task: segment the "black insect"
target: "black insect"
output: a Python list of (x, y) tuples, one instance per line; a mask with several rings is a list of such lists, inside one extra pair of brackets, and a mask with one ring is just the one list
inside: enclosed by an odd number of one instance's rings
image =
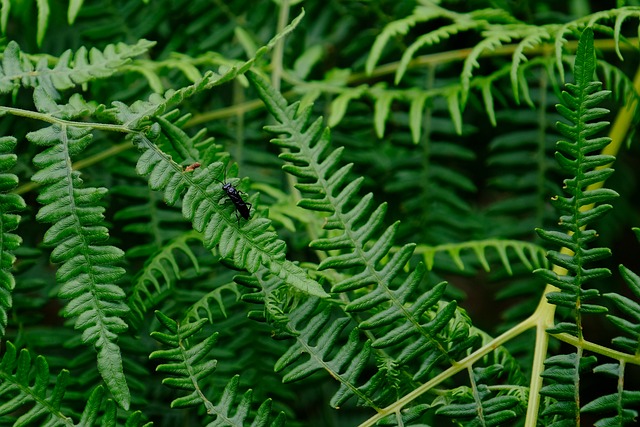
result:
[(246, 220), (248, 220), (250, 216), (250, 211), (252, 207), (252, 204), (244, 201), (242, 197), (243, 193), (236, 188), (233, 184), (223, 181), (215, 179), (222, 184), (222, 189), (234, 205), (236, 212), (236, 217), (239, 224), (240, 216)]

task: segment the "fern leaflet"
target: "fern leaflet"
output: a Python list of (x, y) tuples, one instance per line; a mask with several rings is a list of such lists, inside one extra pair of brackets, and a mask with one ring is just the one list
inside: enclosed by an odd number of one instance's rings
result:
[[(19, 352), (11, 342), (6, 342), (6, 348), (0, 363), (0, 416), (5, 421), (11, 420), (14, 427), (20, 427), (34, 425), (49, 427), (65, 426), (69, 427), (78, 426), (108, 425), (116, 425), (116, 407), (111, 399), (105, 399), (106, 393), (102, 386), (97, 386), (90, 394), (78, 424), (62, 410), (61, 406), (69, 380), (69, 371), (63, 370), (59, 373), (51, 390), (49, 365), (43, 356), (38, 356), (33, 363), (30, 352), (25, 348)], [(141, 413), (137, 411), (129, 415), (126, 421), (126, 427), (137, 427), (142, 425)], [(100, 410), (104, 403), (104, 410)], [(144, 426), (150, 427), (149, 423)]]
[(22, 240), (18, 235), (11, 233), (17, 228), (20, 218), (15, 212), (23, 209), (27, 206), (20, 195), (8, 193), (17, 186), (18, 176), (7, 172), (16, 164), (17, 155), (11, 153), (16, 145), (16, 139), (12, 137), (1, 137), (0, 142), (0, 269), (0, 338), (4, 337), (8, 319), (7, 312), (12, 306), (12, 292), (15, 286), (15, 279), (11, 272), (15, 257), (12, 252), (20, 245)]
[(156, 43), (141, 39), (137, 44), (131, 46), (123, 43), (108, 45), (103, 52), (94, 48), (89, 51), (82, 46), (73, 57), (72, 50), (67, 50), (59, 57), (56, 65), (51, 70), (48, 65), (48, 58), (43, 56), (34, 66), (29, 57), (22, 53), (17, 43), (13, 41), (9, 42), (5, 50), (0, 69), (0, 93), (6, 93), (14, 91), (21, 87), (41, 87), (50, 96), (55, 99), (59, 98), (58, 90), (68, 89), (95, 79), (103, 79), (112, 75), (132, 57), (142, 55)]
[(622, 362), (620, 363), (609, 363), (597, 366), (594, 370), (595, 373), (601, 373), (607, 375), (616, 379), (617, 387), (617, 392), (606, 395), (603, 395), (586, 404), (581, 408), (581, 412), (588, 413), (598, 413), (602, 412), (609, 413), (613, 412), (615, 415), (601, 419), (594, 424), (599, 427), (610, 426), (622, 426), (626, 424), (635, 422), (638, 415), (638, 410), (633, 408), (640, 408), (640, 391), (625, 390), (625, 370), (626, 364)]
[(180, 236), (163, 245), (162, 249), (148, 258), (144, 266), (136, 278), (134, 287), (128, 302), (128, 304), (132, 309), (131, 314), (137, 321), (141, 320), (147, 310), (147, 304), (146, 299), (152, 299), (152, 292), (161, 293), (162, 284), (169, 286), (176, 280), (180, 278), (180, 268), (175, 258), (174, 252), (180, 252), (186, 255), (194, 267), (197, 273), (199, 266), (198, 260), (187, 243), (190, 240), (200, 240), (200, 236), (194, 231), (190, 231)]
[(321, 261), (318, 270), (358, 268), (360, 272), (350, 275), (334, 284), (331, 291), (341, 293), (354, 292), (358, 297), (346, 304), (345, 311), (363, 315), (368, 311), (375, 311), (369, 318), (360, 322), (359, 327), (381, 335), (371, 343), (374, 348), (389, 348), (403, 343), (404, 347), (397, 357), (397, 362), (403, 364), (417, 357), (422, 357), (424, 363), (415, 375), (415, 379), (423, 378), (439, 362), (453, 362), (460, 352), (472, 346), (476, 339), (460, 331), (452, 342), (444, 344), (438, 334), (453, 318), (456, 312), (456, 302), (438, 304), (447, 284), (442, 283), (427, 291), (421, 290), (419, 298), (412, 300), (413, 296), (426, 270), (421, 262), (404, 279), (399, 276), (411, 257), (416, 246), (408, 243), (389, 256), (397, 230), (398, 221), (385, 229), (377, 239), (372, 238), (382, 226), (387, 204), (373, 208), (373, 196), (370, 192), (356, 202), (356, 194), (362, 183), (362, 178), (347, 182), (351, 164), (338, 167), (342, 149), (330, 150), (330, 134), (328, 129), (322, 130), (322, 120), (318, 119), (309, 124), (310, 107), (298, 111), (298, 102), (291, 105), (261, 77), (251, 72), (248, 76), (269, 110), (279, 124), (266, 127), (269, 132), (286, 137), (275, 138), (272, 142), (290, 150), (279, 156), (289, 162), (282, 169), (304, 181), (295, 185), (305, 196), (298, 204), (306, 209), (331, 213), (324, 224), (326, 230), (337, 230), (332, 236), (315, 239), (310, 246), (323, 251), (339, 250)]
[[(172, 376), (163, 379), (163, 384), (170, 387), (188, 391), (188, 395), (177, 398), (171, 402), (171, 408), (182, 408), (203, 405), (208, 415), (216, 417), (215, 421), (211, 422), (206, 426), (244, 426), (250, 410), (251, 398), (251, 390), (247, 391), (236, 408), (235, 399), (239, 382), (239, 376), (234, 376), (227, 384), (217, 405), (206, 397), (202, 388), (204, 380), (209, 379), (216, 369), (217, 363), (215, 359), (205, 359), (216, 344), (217, 333), (211, 335), (196, 344), (191, 343), (197, 340), (196, 334), (200, 332), (207, 319), (202, 319), (193, 323), (180, 324), (171, 319), (160, 312), (156, 312), (157, 319), (168, 329), (169, 333), (155, 331), (150, 335), (170, 348), (166, 350), (157, 350), (150, 354), (150, 360), (160, 359), (167, 361), (157, 366), (156, 371), (168, 373)], [(271, 403), (268, 399), (259, 408), (252, 426), (279, 426), (284, 425), (284, 414), (279, 414), (275, 419), (271, 421)]]
[(103, 207), (98, 204), (106, 192), (104, 188), (81, 187), (80, 173), (71, 169), (72, 156), (82, 151), (92, 139), (89, 130), (55, 125), (28, 134), (27, 138), (34, 144), (50, 147), (34, 157), (34, 162), (40, 169), (31, 179), (44, 186), (37, 200), (43, 204), (36, 217), (40, 221), (53, 224), (44, 236), (44, 244), (54, 247), (51, 256), (52, 261), (61, 265), (57, 272), (57, 280), (61, 285), (59, 297), (71, 299), (64, 311), (65, 316), (75, 318), (75, 327), (83, 330), (82, 338), (85, 343), (94, 345), (98, 352), (97, 357), (98, 368), (109, 389), (122, 407), (129, 408), (130, 394), (123, 371), (120, 350), (117, 344), (118, 335), (128, 328), (122, 318), (130, 311), (124, 302), (125, 292), (115, 284), (124, 275), (124, 269), (114, 266), (122, 261), (124, 253), (119, 249), (103, 243), (108, 239), (108, 229), (104, 226)]
[[(182, 167), (144, 135), (139, 134), (133, 139), (137, 146), (144, 151), (137, 164), (137, 170), (140, 175), (149, 176), (149, 184), (152, 189), (164, 191), (165, 199), (169, 205), (173, 205), (184, 196), (182, 203), (182, 214), (193, 223), (194, 229), (202, 234), (205, 247), (210, 250), (217, 244), (221, 256), (233, 260), (235, 265), (244, 267), (251, 272), (256, 272), (260, 265), (268, 266), (271, 272), (281, 278), (290, 285), (310, 294), (324, 297), (326, 294), (318, 283), (308, 278), (303, 270), (284, 258), (285, 243), (277, 238), (276, 233), (269, 231), (270, 221), (264, 218), (252, 218), (240, 227), (230, 209), (221, 204), (227, 197), (218, 180), (224, 177), (225, 164), (218, 162), (198, 168), (192, 173), (185, 173)], [(154, 128), (151, 132), (159, 132), (159, 128)]]
[(604, 148), (610, 141), (609, 137), (592, 137), (606, 126), (609, 122), (596, 121), (609, 111), (595, 107), (608, 96), (609, 92), (600, 90), (601, 83), (593, 81), (595, 66), (592, 29), (586, 28), (581, 36), (575, 67), (576, 84), (566, 84), (567, 91), (562, 93), (563, 104), (558, 105), (558, 111), (571, 124), (558, 123), (558, 129), (567, 140), (558, 142), (556, 158), (561, 167), (571, 173), (575, 177), (565, 180), (565, 190), (570, 197), (558, 196), (553, 200), (554, 204), (563, 214), (560, 219), (562, 227), (568, 232), (538, 230), (541, 237), (548, 241), (572, 250), (572, 255), (554, 251), (547, 253), (551, 262), (568, 270), (569, 274), (561, 276), (550, 270), (541, 269), (535, 271), (549, 283), (557, 287), (561, 291), (548, 293), (547, 298), (550, 303), (575, 310), (575, 323), (563, 323), (554, 328), (553, 333), (566, 332), (581, 338), (582, 331), (581, 317), (582, 313), (594, 313), (607, 311), (603, 306), (585, 303), (599, 294), (596, 289), (584, 289), (583, 285), (588, 281), (610, 275), (609, 270), (604, 268), (586, 268), (586, 264), (602, 259), (610, 255), (610, 250), (603, 248), (586, 248), (587, 243), (595, 239), (597, 235), (595, 231), (586, 229), (587, 225), (604, 215), (612, 206), (602, 203), (617, 196), (617, 192), (605, 188), (589, 189), (585, 187), (604, 181), (614, 171), (607, 167), (613, 160), (613, 156), (589, 154)]

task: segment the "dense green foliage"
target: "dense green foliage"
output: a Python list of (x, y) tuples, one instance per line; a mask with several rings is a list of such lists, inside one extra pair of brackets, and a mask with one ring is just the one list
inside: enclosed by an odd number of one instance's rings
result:
[(63, 2), (1, 0), (0, 5), (0, 259), (0, 426), (205, 426), (424, 426), (618, 426), (636, 423), (640, 409), (640, 289), (637, 143), (633, 130), (638, 121), (638, 29), (640, 1), (618, 1), (615, 10), (590, 1), (313, 1), (168, 1)]

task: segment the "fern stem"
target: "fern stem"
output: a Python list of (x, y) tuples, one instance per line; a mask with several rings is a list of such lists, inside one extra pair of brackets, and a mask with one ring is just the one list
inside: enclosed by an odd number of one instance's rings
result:
[[(133, 147), (132, 143), (128, 142), (121, 143), (101, 152), (73, 163), (72, 168), (75, 170), (81, 170), (108, 158), (116, 155)], [(15, 192), (13, 193), (20, 194), (28, 193), (41, 185), (37, 182), (31, 181), (16, 188)]]
[(476, 362), (492, 352), (497, 348), (535, 326), (545, 337), (549, 337), (544, 330), (552, 325), (546, 324), (540, 329), (541, 321), (540, 315), (536, 315), (536, 313), (489, 342), (463, 359), (452, 362), (452, 366), (394, 402), (394, 403), (382, 409), (374, 416), (359, 425), (359, 427), (367, 427), (375, 425), (378, 421), (390, 414), (399, 412), (405, 406), (425, 393), (444, 381), (452, 377), (463, 370), (471, 368)]
[[(542, 389), (543, 381), (544, 362), (546, 358), (549, 340), (549, 334), (545, 331), (553, 325), (556, 306), (548, 302), (546, 298), (546, 293), (558, 291), (556, 287), (548, 284), (545, 289), (542, 297), (535, 311), (531, 317), (535, 321), (536, 331), (536, 335), (529, 391), (529, 398), (527, 406), (527, 411), (525, 419), (525, 427), (536, 427), (540, 403), (540, 390)], [(554, 265), (553, 271), (564, 270), (564, 269)]]
[[(271, 64), (272, 66), (272, 78), (271, 82), (274, 88), (279, 91), (280, 89), (283, 70), (284, 39), (282, 38), (276, 42), (273, 52)], [(279, 34), (283, 32), (288, 20), (290, 8), (290, 4), (289, 0), (280, 0), (280, 5), (277, 26), (276, 33)]]
[(479, 393), (473, 370), (473, 365), (468, 365), (467, 370), (468, 374), (473, 396), (475, 402), (477, 414), (477, 418), (482, 426), (486, 426), (486, 421), (484, 415), (482, 404), (482, 399)]
[(12, 114), (13, 115), (38, 120), (53, 124), (57, 124), (61, 126), (70, 126), (78, 128), (87, 128), (99, 130), (126, 133), (134, 133), (135, 131), (123, 125), (110, 124), (90, 122), (83, 122), (66, 120), (55, 117), (49, 114), (41, 113), (12, 107), (0, 106), (0, 116), (4, 113)]
[(598, 354), (623, 362), (635, 365), (640, 365), (640, 354), (631, 354), (619, 351), (587, 340), (581, 339), (566, 333), (559, 334), (552, 334), (553, 337), (561, 341), (574, 346), (578, 349), (586, 350), (593, 353)]

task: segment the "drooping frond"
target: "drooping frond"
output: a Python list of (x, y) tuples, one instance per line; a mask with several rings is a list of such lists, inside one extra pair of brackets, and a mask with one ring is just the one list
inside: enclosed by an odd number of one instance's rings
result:
[(514, 108), (511, 104), (495, 113), (499, 127), (497, 136), (490, 142), (487, 163), (491, 174), (488, 182), (492, 190), (497, 192), (496, 200), (485, 207), (487, 226), (493, 234), (513, 238), (529, 238), (531, 230), (556, 222), (555, 214), (546, 209), (550, 197), (560, 191), (557, 184), (557, 177), (552, 173), (558, 171), (553, 157), (558, 136), (554, 126), (556, 121), (561, 118), (555, 111), (556, 97), (544, 73), (538, 80), (539, 84), (532, 96), (532, 101), (536, 107), (536, 111), (529, 108)]
[(13, 252), (20, 244), (22, 240), (18, 235), (12, 233), (17, 227), (21, 217), (14, 213), (27, 207), (22, 197), (16, 194), (10, 193), (17, 185), (18, 177), (8, 171), (15, 165), (17, 156), (12, 153), (16, 145), (16, 139), (12, 137), (0, 137), (0, 234), (1, 238), (0, 243), (0, 338), (4, 337), (8, 319), (7, 314), (12, 306), (12, 292), (15, 286), (15, 279), (11, 271), (15, 260)]
[(556, 325), (554, 332), (564, 332), (580, 337), (582, 333), (581, 317), (583, 313), (606, 312), (606, 307), (586, 302), (599, 294), (596, 289), (588, 289), (584, 286), (589, 281), (611, 275), (607, 268), (587, 268), (587, 264), (609, 257), (611, 251), (606, 248), (588, 248), (587, 244), (597, 238), (596, 230), (586, 228), (592, 222), (604, 215), (612, 206), (603, 203), (618, 195), (615, 191), (605, 188), (587, 189), (592, 185), (603, 182), (612, 174), (613, 170), (607, 167), (613, 160), (612, 156), (596, 154), (610, 142), (609, 138), (595, 136), (609, 124), (598, 120), (609, 111), (597, 106), (609, 95), (608, 91), (600, 90), (601, 83), (593, 80), (595, 68), (595, 54), (593, 46), (593, 32), (587, 27), (581, 37), (576, 59), (575, 74), (576, 84), (566, 84), (566, 90), (562, 94), (562, 104), (558, 105), (558, 111), (569, 123), (558, 122), (557, 128), (566, 139), (558, 142), (556, 158), (561, 167), (573, 177), (564, 181), (566, 196), (558, 196), (552, 201), (562, 214), (559, 225), (566, 231), (554, 231), (538, 230), (541, 237), (554, 244), (571, 250), (572, 254), (549, 250), (548, 257), (553, 264), (568, 270), (564, 276), (547, 269), (536, 270), (537, 274), (549, 283), (557, 287), (558, 291), (548, 293), (547, 298), (550, 303), (574, 310), (575, 321)]
[(65, 51), (58, 59), (56, 65), (50, 69), (48, 65), (48, 59), (43, 56), (35, 65), (20, 49), (16, 42), (10, 42), (5, 49), (0, 69), (0, 93), (6, 93), (14, 91), (22, 87), (42, 87), (47, 94), (55, 99), (59, 97), (58, 90), (65, 90), (98, 78), (103, 79), (112, 75), (123, 65), (133, 57), (138, 56), (148, 51), (155, 43), (145, 40), (140, 40), (136, 45), (127, 45), (123, 43), (108, 45), (103, 52), (94, 48), (89, 51), (83, 46), (74, 53), (70, 50)]
[(57, 280), (61, 285), (58, 295), (70, 300), (64, 311), (64, 316), (75, 318), (75, 327), (83, 331), (82, 338), (84, 342), (96, 347), (98, 368), (109, 389), (122, 407), (128, 408), (130, 396), (123, 370), (120, 352), (117, 342), (118, 335), (128, 328), (122, 319), (130, 311), (124, 302), (125, 292), (116, 284), (125, 270), (116, 265), (122, 261), (123, 252), (116, 247), (104, 243), (110, 237), (104, 224), (103, 207), (99, 204), (107, 190), (103, 188), (82, 187), (79, 173), (71, 168), (73, 156), (83, 151), (92, 138), (88, 130), (62, 125), (54, 125), (28, 134), (27, 138), (33, 143), (48, 148), (34, 157), (34, 162), (39, 169), (32, 179), (43, 186), (38, 200), (42, 205), (36, 218), (40, 221), (52, 224), (44, 237), (43, 243), (53, 248), (50, 261), (60, 264), (57, 274)]
[[(180, 324), (171, 319), (160, 312), (156, 312), (156, 317), (170, 333), (158, 332), (151, 332), (153, 337), (169, 348), (165, 350), (157, 350), (150, 354), (150, 359), (164, 361), (155, 369), (159, 372), (164, 372), (169, 375), (162, 383), (172, 388), (188, 391), (187, 395), (174, 399), (171, 404), (171, 408), (182, 408), (196, 406), (201, 406), (205, 408), (207, 414), (216, 418), (207, 426), (236, 426), (240, 427), (246, 425), (251, 408), (251, 389), (242, 396), (240, 403), (235, 403), (239, 384), (239, 376), (234, 376), (227, 384), (217, 404), (213, 403), (205, 394), (203, 388), (215, 371), (218, 363), (215, 359), (208, 359), (209, 353), (215, 345), (218, 333), (212, 334), (200, 341), (197, 335), (208, 321), (204, 319), (193, 323)], [(259, 408), (251, 426), (279, 426), (284, 425), (284, 413), (272, 418), (271, 401), (267, 399)]]
[[(70, 414), (66, 414), (61, 406), (70, 378), (68, 370), (61, 370), (51, 388), (49, 365), (43, 356), (39, 356), (33, 361), (30, 353), (27, 349), (23, 349), (19, 352), (11, 342), (6, 342), (5, 351), (0, 362), (0, 415), (4, 422), (10, 422), (14, 427), (33, 425), (52, 427), (57, 426), (71, 426), (116, 425), (116, 407), (111, 399), (106, 399), (106, 392), (102, 386), (97, 386), (90, 394), (77, 425)], [(131, 413), (126, 422), (126, 426), (133, 427), (143, 426), (140, 412)]]
[(415, 245), (408, 244), (391, 253), (399, 222), (381, 231), (386, 210), (386, 203), (374, 208), (372, 194), (356, 197), (364, 179), (349, 180), (351, 165), (339, 166), (342, 149), (330, 150), (330, 134), (328, 129), (322, 130), (322, 120), (318, 119), (309, 124), (310, 108), (304, 108), (300, 112), (298, 102), (291, 105), (260, 76), (251, 72), (248, 76), (278, 124), (265, 128), (272, 133), (286, 136), (273, 139), (273, 143), (290, 150), (279, 155), (288, 162), (282, 169), (302, 180), (296, 187), (304, 194), (298, 205), (312, 211), (328, 212), (324, 228), (331, 231), (330, 235), (313, 240), (310, 247), (330, 253), (318, 266), (318, 270), (333, 269), (355, 272), (332, 284), (332, 292), (344, 293), (351, 300), (344, 309), (360, 316), (359, 328), (370, 330), (377, 337), (372, 343), (373, 348), (389, 348), (404, 343), (404, 347), (397, 356), (398, 363), (405, 363), (417, 357), (423, 358), (424, 362), (416, 374), (416, 378), (424, 376), (438, 363), (452, 361), (456, 352), (473, 345), (474, 339), (464, 333), (456, 334), (456, 340), (447, 348), (442, 344), (439, 333), (453, 318), (456, 312), (456, 302), (439, 304), (445, 289), (444, 282), (427, 291), (421, 289), (416, 300), (414, 296), (426, 271), (424, 264), (420, 263), (404, 278), (402, 273), (413, 253)]
[[(49, 0), (37, 1), (36, 35), (37, 45), (40, 47), (44, 39), (49, 22), (50, 8)], [(10, 15), (12, 2), (10, 1), (3, 1), (0, 13), (0, 29), (5, 36), (7, 28)]]
[(457, 13), (443, 8), (434, 2), (426, 1), (416, 7), (411, 15), (388, 24), (378, 37), (372, 47), (366, 66), (367, 73), (371, 73), (379, 60), (382, 50), (391, 37), (407, 34), (411, 27), (431, 21), (439, 19), (451, 21), (449, 25), (439, 25), (437, 29), (422, 35), (410, 44), (403, 55), (396, 73), (396, 84), (401, 80), (411, 60), (420, 48), (433, 45), (458, 33), (475, 29), (480, 32), (490, 29), (490, 23), (514, 25), (517, 21), (507, 14), (497, 9), (478, 10), (467, 14)]
[[(389, 213), (402, 221), (399, 230), (399, 238), (430, 244), (461, 241), (474, 232), (474, 228), (466, 219), (474, 212), (470, 201), (478, 189), (468, 173), (472, 164), (477, 160), (474, 151), (458, 139), (457, 130), (449, 116), (457, 113), (447, 110), (445, 103), (435, 99), (426, 99), (423, 106), (411, 105), (409, 114), (411, 132), (417, 145), (395, 144), (386, 157), (381, 160), (381, 170), (392, 169), (391, 176), (381, 182), (384, 186), (386, 200), (398, 207)], [(415, 230), (420, 230), (419, 235), (415, 235)], [(417, 133), (413, 129), (420, 129)]]
[(223, 293), (231, 293), (236, 296), (236, 300), (240, 299), (241, 295), (235, 282), (229, 282), (229, 283), (219, 286), (204, 295), (197, 301), (188, 308), (184, 317), (185, 321), (192, 322), (198, 321), (205, 317), (202, 314), (203, 311), (210, 323), (213, 323), (213, 315), (212, 310), (215, 302), (222, 315), (226, 317), (227, 315), (225, 305), (223, 298)]
[[(148, 177), (150, 187), (154, 190), (163, 191), (166, 202), (172, 206), (182, 199), (182, 213), (188, 220), (192, 221), (194, 229), (202, 234), (204, 245), (208, 250), (217, 245), (221, 256), (230, 259), (236, 266), (245, 268), (253, 273), (262, 265), (268, 266), (271, 272), (281, 278), (288, 284), (312, 295), (327, 296), (318, 283), (310, 279), (302, 269), (284, 258), (285, 252), (285, 243), (279, 239), (273, 231), (269, 231), (270, 221), (265, 218), (259, 218), (254, 208), (251, 218), (240, 225), (234, 213), (233, 207), (225, 206), (224, 202), (228, 197), (220, 182), (225, 176), (225, 165), (221, 162), (215, 162), (209, 165), (202, 166), (188, 173), (167, 154), (144, 135), (138, 135), (134, 138), (137, 146), (143, 152), (137, 164), (138, 174)], [(159, 132), (158, 127), (151, 132)]]

